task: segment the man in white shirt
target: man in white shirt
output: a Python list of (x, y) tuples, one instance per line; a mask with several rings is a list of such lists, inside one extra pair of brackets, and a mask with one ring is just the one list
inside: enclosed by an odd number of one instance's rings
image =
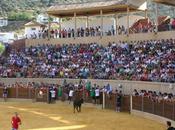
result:
[(51, 101), (52, 103), (55, 102), (56, 95), (56, 91), (52, 88), (50, 91), (51, 97)]
[(98, 86), (95, 90), (95, 104), (99, 103), (100, 91), (99, 87)]
[(55, 90), (52, 89), (50, 92), (51, 92), (51, 98), (54, 99), (56, 95)]
[(72, 102), (73, 92), (74, 92), (72, 88), (71, 88), (69, 92), (69, 98), (68, 96), (69, 103), (70, 105), (71, 100)]

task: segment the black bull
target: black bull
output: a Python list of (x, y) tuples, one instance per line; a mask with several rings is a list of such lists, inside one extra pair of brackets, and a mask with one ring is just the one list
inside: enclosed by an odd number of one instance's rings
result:
[(75, 110), (76, 108), (77, 112), (81, 112), (81, 106), (84, 101), (83, 98), (79, 98), (81, 99), (75, 99), (73, 102), (74, 112), (75, 114)]
[(81, 112), (81, 106), (84, 101), (83, 98), (83, 92), (80, 90), (76, 90), (73, 95), (73, 102), (74, 114), (76, 109), (77, 112)]

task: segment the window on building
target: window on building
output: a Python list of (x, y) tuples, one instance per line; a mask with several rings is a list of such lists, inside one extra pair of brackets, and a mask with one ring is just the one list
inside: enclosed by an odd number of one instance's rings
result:
[(33, 29), (33, 31), (37, 29), (35, 28), (31, 28), (32, 31)]

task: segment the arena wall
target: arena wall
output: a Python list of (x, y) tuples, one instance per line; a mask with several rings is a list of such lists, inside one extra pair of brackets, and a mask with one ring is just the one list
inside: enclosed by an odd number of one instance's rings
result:
[(130, 34), (129, 36), (125, 35), (111, 36), (107, 36), (99, 37), (101, 36), (95, 37), (80, 37), (73, 39), (75, 38), (71, 38), (53, 39), (49, 39), (51, 40), (45, 39), (26, 39), (25, 43), (27, 47), (28, 46), (35, 46), (39, 44), (41, 45), (46, 44), (60, 44), (60, 45), (64, 44), (68, 44), (73, 43), (71, 44), (84, 43), (93, 43), (97, 42), (101, 44), (106, 45), (110, 42), (128, 41), (135, 41), (148, 40), (152, 40), (169, 39), (174, 38), (175, 31), (166, 31), (164, 32), (160, 32), (156, 34), (154, 33), (148, 33)]
[(158, 122), (159, 122), (166, 125), (166, 123), (167, 121), (171, 121), (173, 127), (174, 126), (175, 128), (175, 122), (167, 118), (159, 116), (149, 113), (136, 110), (132, 110), (131, 113), (133, 115), (142, 117), (148, 119)]
[[(133, 81), (120, 80), (102, 80), (88, 79), (89, 82), (90, 80), (93, 86), (95, 83), (101, 87), (105, 86), (106, 85), (109, 83), (114, 89), (122, 90), (124, 94), (128, 94), (127, 95), (132, 93), (134, 89), (141, 90), (147, 90), (158, 91), (171, 93), (175, 91), (175, 84), (168, 83), (152, 82)], [(61, 85), (63, 83), (64, 79), (60, 79), (42, 78), (2, 78), (1, 77), (0, 82), (3, 82), (8, 85), (15, 84), (17, 82), (27, 83), (32, 82), (41, 83), (39, 82), (48, 83), (59, 84)], [(77, 83), (81, 80), (77, 79), (67, 79), (66, 78), (67, 82)], [(83, 80), (86, 82), (87, 80)]]
[(144, 118), (150, 119), (161, 123), (166, 124), (167, 121), (171, 121), (173, 126), (175, 126), (175, 121), (174, 123), (175, 117), (175, 112), (174, 114), (175, 108), (175, 103), (174, 101), (162, 100), (154, 100), (150, 98), (141, 96), (130, 96), (130, 103), (132, 107), (130, 109), (130, 113), (133, 115), (140, 116)]

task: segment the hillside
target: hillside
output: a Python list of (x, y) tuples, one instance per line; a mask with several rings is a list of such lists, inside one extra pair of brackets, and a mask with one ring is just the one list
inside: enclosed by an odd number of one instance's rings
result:
[[(0, 28), (0, 31), (8, 31), (15, 30), (18, 28), (22, 28), (24, 24), (26, 22), (36, 18), (37, 15), (46, 11), (46, 9), (52, 5), (60, 4), (77, 3), (84, 2), (103, 1), (108, 1), (106, 0), (0, 0), (0, 17), (8, 17), (9, 20), (13, 22), (8, 26), (4, 28)], [(159, 15), (170, 15), (171, 17), (175, 17), (175, 10), (174, 8), (165, 6), (159, 5)], [(153, 21), (155, 18), (155, 4), (151, 1), (153, 0), (148, 0), (148, 8), (149, 12), (148, 15)], [(136, 14), (144, 15), (144, 13), (138, 13)], [(21, 22), (22, 21), (24, 22)]]
[[(98, 1), (107, 1), (105, 0), (0, 0), (0, 16), (4, 16), (13, 17), (13, 15), (17, 15), (14, 13), (18, 13), (17, 14), (22, 12), (25, 13), (24, 15), (29, 17), (30, 19), (40, 13), (45, 11), (47, 7), (51, 6), (51, 5), (67, 3), (87, 2)], [(149, 4), (149, 9), (153, 10), (152, 9), (154, 8), (154, 4), (150, 1), (152, 0), (148, 0)], [(167, 7), (164, 8), (163, 9), (161, 5), (160, 9), (160, 13), (165, 12), (165, 9), (167, 9)]]
[(24, 25), (28, 22), (26, 21), (8, 21), (8, 26), (2, 27), (0, 27), (0, 32), (14, 32), (12, 31), (18, 32), (24, 29)]
[(37, 14), (37, 11), (41, 11), (45, 9), (48, 5), (49, 6), (50, 3), (46, 2), (48, 0), (0, 0), (0, 15), (3, 16), (8, 16), (12, 14), (13, 13), (26, 12), (30, 12), (33, 16), (36, 12)]
[(52, 5), (57, 4), (70, 3), (85, 2), (90, 1), (88, 2), (97, 1), (101, 1), (99, 0), (0, 0), (0, 16), (9, 16), (13, 11), (13, 13), (16, 12), (16, 13), (21, 12), (29, 12), (33, 15), (35, 15), (41, 12), (45, 11), (46, 8)]

